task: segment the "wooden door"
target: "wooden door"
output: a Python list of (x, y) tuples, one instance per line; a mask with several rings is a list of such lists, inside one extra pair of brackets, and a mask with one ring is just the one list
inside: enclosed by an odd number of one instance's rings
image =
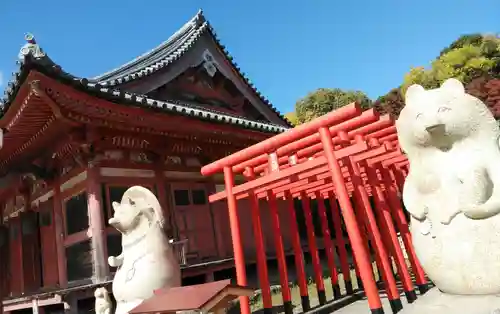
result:
[(55, 222), (53, 218), (53, 204), (54, 206), (53, 198), (51, 198), (45, 202), (39, 204), (39, 223), (40, 229), (41, 257), (42, 271), (43, 287), (53, 287), (58, 286), (58, 270), (57, 251)]
[(214, 231), (214, 225), (208, 201), (208, 195), (206, 185), (201, 183), (171, 183), (171, 189), (175, 220), (180, 239), (188, 239), (187, 244), (187, 254), (188, 262), (194, 260), (198, 262), (202, 262), (212, 259), (217, 256), (217, 252)]
[(9, 265), (10, 271), (10, 292), (12, 296), (17, 296), (23, 294), (23, 271), (22, 266), (23, 262), (22, 257), (22, 244), (21, 225), (19, 217), (9, 218), (8, 224), (9, 226), (9, 235), (10, 257)]
[(20, 213), (21, 219), (22, 248), (24, 280), (24, 293), (36, 291), (42, 286), (41, 275), (41, 253), (39, 233), (38, 222), (38, 213), (30, 210)]

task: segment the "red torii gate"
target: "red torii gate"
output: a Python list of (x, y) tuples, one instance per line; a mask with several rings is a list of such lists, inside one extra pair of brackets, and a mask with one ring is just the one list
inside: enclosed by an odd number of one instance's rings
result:
[[(374, 251), (376, 263), (384, 283), (393, 313), (398, 312), (402, 307), (393, 272), (391, 256), (394, 260), (409, 303), (416, 299), (413, 283), (397, 236), (396, 227), (400, 233), (414, 273), (417, 286), (422, 294), (428, 289), (424, 273), (416, 257), (412, 244), (407, 221), (401, 206), (400, 198), (403, 182), (407, 172), (408, 162), (398, 145), (396, 130), (393, 120), (388, 116), (379, 116), (373, 109), (362, 112), (358, 104), (351, 104), (286, 132), (275, 136), (203, 167), (201, 171), (205, 177), (220, 172), (224, 173), (226, 190), (209, 196), (210, 203), (227, 198), (234, 255), (238, 284), (244, 287), (247, 283), (237, 206), (237, 199), (249, 198), (252, 212), (252, 221), (257, 254), (257, 263), (265, 312), (271, 312), (272, 306), (265, 251), (261, 227), (258, 199), (266, 198), (269, 204), (285, 312), (292, 313), (291, 298), (277, 206), (277, 198), (284, 198), (288, 203), (288, 212), (291, 218), (290, 228), (303, 310), (307, 312), (310, 308), (302, 251), (293, 200), (300, 197), (304, 213), (309, 249), (312, 259), (320, 304), (327, 303), (309, 199), (318, 199), (318, 210), (335, 299), (341, 296), (334, 256), (335, 248), (330, 235), (324, 199), (328, 199), (334, 224), (338, 252), (347, 293), (353, 293), (346, 247), (342, 235), (340, 211), (343, 217), (354, 257), (358, 286), (364, 289), (372, 313), (384, 313), (374, 276), (368, 246), (369, 242)], [(242, 314), (250, 313), (248, 297), (241, 297), (240, 302)], [(234, 186), (234, 176), (238, 173), (243, 173), (248, 182)], [(373, 196), (375, 207), (371, 206), (369, 196)], [(353, 196), (354, 206), (349, 199)]]

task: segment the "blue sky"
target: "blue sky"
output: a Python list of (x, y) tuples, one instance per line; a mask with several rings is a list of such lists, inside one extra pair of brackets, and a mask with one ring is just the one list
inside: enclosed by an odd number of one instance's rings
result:
[(38, 1), (0, 0), (0, 73), (0, 84), (5, 84), (14, 68), (15, 63), (25, 32), (32, 32), (39, 43), (50, 56), (67, 71), (79, 76), (92, 77), (124, 63), (161, 43), (202, 8), (221, 39), (242, 69), (261, 91), (282, 111), (291, 111), (296, 100), (318, 87), (332, 87), (363, 90), (372, 98), (378, 97), (401, 83), (403, 75), (413, 66), (426, 65), (448, 44), (462, 34), (476, 32), (500, 32), (500, 0), (422, 0), (418, 1), (384, 0), (345, 1), (337, 0), (267, 0), (241, 1), (215, 0), (183, 1), (151, 0), (144, 1), (110, 0), (67, 1), (60, 0)]

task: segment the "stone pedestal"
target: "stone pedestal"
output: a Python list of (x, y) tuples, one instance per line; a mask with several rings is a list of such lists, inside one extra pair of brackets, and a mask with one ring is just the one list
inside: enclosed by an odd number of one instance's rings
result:
[(500, 314), (500, 295), (453, 295), (440, 292), (437, 288), (433, 288), (424, 295), (419, 297), (417, 301), (411, 304), (406, 305), (404, 309), (398, 314), (459, 314), (463, 313), (474, 314)]

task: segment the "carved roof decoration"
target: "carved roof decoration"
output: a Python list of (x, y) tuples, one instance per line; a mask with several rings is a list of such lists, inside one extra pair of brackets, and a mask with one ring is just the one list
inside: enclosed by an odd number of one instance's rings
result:
[[(11, 104), (14, 100), (20, 88), (31, 71), (36, 71), (67, 85), (96, 97), (120, 104), (141, 107), (146, 109), (159, 110), (172, 114), (187, 116), (201, 120), (207, 120), (212, 122), (236, 125), (248, 129), (257, 130), (263, 132), (278, 133), (286, 131), (288, 128), (283, 126), (267, 122), (260, 122), (236, 115), (225, 113), (221, 113), (217, 111), (179, 101), (161, 101), (150, 98), (145, 95), (129, 92), (120, 89), (114, 88), (108, 84), (102, 84), (94, 80), (85, 78), (81, 78), (64, 71), (59, 65), (52, 61), (48, 55), (40, 48), (31, 34), (27, 34), (25, 38), (27, 42), (21, 49), (18, 62), (19, 68), (13, 75), (12, 79), (8, 82), (4, 93), (5, 95), (0, 101), (0, 119), (8, 111)], [(197, 16), (202, 17), (201, 12)]]

